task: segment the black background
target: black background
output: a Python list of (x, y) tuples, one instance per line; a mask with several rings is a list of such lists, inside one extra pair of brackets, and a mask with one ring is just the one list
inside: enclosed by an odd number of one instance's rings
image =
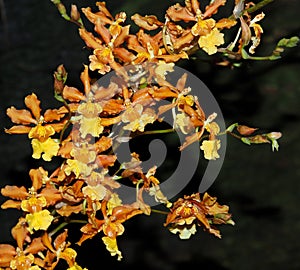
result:
[[(220, 227), (223, 238), (220, 240), (199, 230), (189, 241), (183, 241), (163, 227), (164, 217), (153, 213), (150, 217), (137, 217), (125, 223), (125, 233), (119, 239), (119, 247), (125, 257), (120, 263), (106, 251), (100, 237), (84, 243), (82, 247), (75, 247), (79, 255), (79, 264), (91, 270), (101, 268), (104, 264), (115, 269), (127, 269), (134, 266), (138, 266), (144, 269), (180, 269), (191, 266), (201, 268), (237, 270), (270, 269), (280, 270), (284, 269), (293, 270), (300, 269), (300, 244), (298, 240), (300, 231), (299, 205), (300, 191), (300, 160), (299, 123), (300, 113), (299, 46), (287, 51), (282, 59), (271, 62), (245, 62), (241, 68), (231, 70), (195, 60), (191, 60), (187, 66), (183, 61), (182, 66), (194, 73), (208, 86), (219, 102), (228, 125), (235, 122), (261, 128), (262, 131), (280, 131), (284, 136), (279, 140), (280, 148), (279, 152), (271, 152), (271, 145), (256, 145), (250, 147), (229, 137), (225, 161), (218, 178), (209, 191), (210, 195), (217, 196), (221, 204), (229, 205), (236, 225)], [(0, 145), (0, 185), (26, 185), (28, 181), (28, 170), (40, 163), (32, 160), (30, 143), (24, 134), (12, 136), (4, 133), (4, 129), (12, 126), (5, 112), (6, 108), (12, 105), (23, 109), (23, 98), (34, 91), (40, 98), (44, 109), (58, 104), (53, 97), (52, 83), (52, 74), (59, 64), (64, 64), (69, 74), (68, 85), (81, 87), (79, 76), (84, 64), (88, 63), (87, 52), (75, 26), (62, 19), (51, 1), (25, 0), (4, 0), (5, 7), (0, 25)], [(279, 39), (300, 34), (299, 7), (299, 0), (278, 0), (263, 9), (266, 15), (261, 24), (264, 30), (261, 48), (256, 51), (262, 55), (272, 51)], [(107, 5), (113, 12), (126, 11), (128, 18), (137, 12), (143, 15), (154, 13), (161, 17), (165, 8), (175, 1), (130, 1), (108, 1)], [(11, 242), (10, 229), (17, 221), (18, 214), (15, 210), (0, 210), (0, 242)], [(74, 1), (65, 1), (67, 9), (72, 2), (80, 6), (90, 6), (95, 10), (94, 1)], [(1, 196), (1, 203), (6, 199)]]

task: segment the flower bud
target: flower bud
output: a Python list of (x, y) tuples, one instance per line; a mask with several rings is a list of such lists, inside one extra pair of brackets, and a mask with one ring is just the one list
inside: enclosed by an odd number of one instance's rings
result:
[(78, 21), (80, 18), (80, 14), (78, 10), (76, 5), (72, 4), (71, 7), (71, 17), (74, 21)]

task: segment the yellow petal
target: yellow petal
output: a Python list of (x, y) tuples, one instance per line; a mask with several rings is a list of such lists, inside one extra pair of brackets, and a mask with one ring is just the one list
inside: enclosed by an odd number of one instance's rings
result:
[(27, 214), (25, 218), (28, 224), (28, 229), (30, 233), (33, 233), (33, 230), (37, 231), (38, 230), (47, 230), (51, 223), (54, 218), (53, 217), (48, 210), (44, 210), (31, 214)]
[(220, 31), (216, 28), (214, 28), (210, 33), (204, 36), (201, 36), (198, 41), (198, 43), (200, 47), (201, 48), (210, 55), (211, 55), (217, 52), (217, 46), (224, 44), (224, 34), (219, 32)]
[(98, 117), (93, 118), (89, 118), (83, 117), (80, 122), (80, 127), (81, 137), (84, 138), (89, 134), (95, 137), (97, 137), (102, 133), (104, 128), (103, 127), (101, 124), (101, 119)]
[(58, 141), (51, 138), (48, 138), (48, 139), (42, 142), (37, 139), (33, 139), (31, 142), (33, 150), (33, 152), (32, 157), (39, 160), (42, 155), (43, 160), (47, 161), (51, 161), (52, 157), (57, 155), (59, 149), (59, 145)]
[(95, 201), (95, 200), (99, 201), (103, 199), (105, 197), (106, 193), (106, 188), (102, 185), (97, 185), (95, 186), (85, 186), (82, 190), (83, 194), (86, 196), (88, 196), (91, 200)]
[(112, 238), (104, 236), (103, 238), (102, 236), (102, 239), (105, 245), (106, 245), (106, 249), (111, 253), (111, 256), (113, 256), (117, 255), (118, 257), (117, 259), (120, 261), (122, 259), (122, 255), (118, 248), (116, 239), (114, 238)]
[(220, 147), (220, 140), (204, 140), (200, 148), (200, 149), (204, 151), (204, 155), (205, 159), (211, 160), (215, 160), (215, 159), (219, 158), (219, 155), (217, 151)]

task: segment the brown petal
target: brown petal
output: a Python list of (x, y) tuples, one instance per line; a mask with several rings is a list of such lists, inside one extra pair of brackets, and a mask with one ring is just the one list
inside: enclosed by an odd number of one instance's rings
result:
[(25, 241), (25, 240), (28, 236), (29, 232), (27, 229), (26, 221), (24, 218), (20, 218), (17, 224), (12, 228), (11, 232), (13, 237), (17, 242), (19, 248), (22, 249), (23, 249), (23, 245)]
[(98, 155), (97, 158), (97, 165), (101, 167), (106, 168), (109, 166), (113, 166), (116, 160), (117, 160), (117, 156), (115, 155)]
[(158, 20), (156, 16), (152, 15), (150, 15), (142, 16), (138, 14), (134, 14), (131, 18), (134, 22), (135, 24), (144, 29), (149, 30), (155, 30), (163, 25), (163, 23)]
[(21, 187), (13, 186), (6, 185), (5, 187), (1, 189), (1, 194), (4, 196), (12, 198), (12, 199), (23, 200), (27, 198), (29, 194), (24, 186)]
[(70, 205), (65, 205), (61, 207), (62, 208), (56, 210), (59, 215), (67, 217), (74, 213), (78, 214), (83, 208), (82, 209), (82, 204), (78, 205), (74, 205), (76, 206)]
[(129, 34), (130, 25), (129, 25), (122, 27), (121, 33), (118, 35), (114, 42), (114, 47), (118, 47), (119, 46), (125, 42), (125, 40)]
[(105, 151), (109, 149), (112, 145), (112, 139), (105, 136), (102, 136), (94, 145), (96, 149), (97, 152), (100, 153)]
[(44, 121), (47, 122), (51, 122), (56, 120), (58, 121), (65, 116), (65, 114), (61, 114), (57, 109), (47, 109), (45, 113), (44, 114)]
[(107, 44), (111, 41), (111, 35), (109, 31), (104, 25), (101, 21), (97, 20), (95, 26), (95, 30), (101, 37), (103, 41)]
[(19, 110), (12, 106), (13, 107), (8, 108), (6, 114), (10, 117), (12, 122), (18, 124), (28, 125), (31, 124), (37, 124), (37, 123), (36, 119), (34, 119), (29, 111), (24, 109), (23, 110)]
[(195, 133), (191, 135), (186, 137), (185, 142), (180, 146), (179, 150), (181, 151), (189, 145), (199, 140), (201, 137), (204, 131), (203, 127), (200, 131)]
[(135, 55), (127, 50), (128, 49), (122, 48), (114, 48), (113, 50), (113, 54), (120, 60), (125, 63), (130, 63), (135, 59)]
[(99, 11), (101, 11), (101, 13), (106, 14), (104, 15), (110, 18), (113, 19), (113, 17), (106, 7), (106, 3), (104, 2), (96, 2), (96, 6), (98, 7)]
[(129, 35), (127, 40), (128, 44), (129, 45), (127, 45), (129, 49), (134, 51), (138, 53), (143, 52), (147, 52), (147, 50), (142, 46), (141, 45), (138, 40), (137, 37), (138, 36), (133, 35)]
[[(78, 90), (78, 89), (74, 87), (70, 87), (66, 85), (63, 90), (63, 95), (64, 99), (70, 100), (70, 101), (74, 102), (78, 102), (85, 99), (85, 97), (83, 93)], [(57, 112), (60, 113), (60, 111)]]
[(17, 254), (15, 249), (16, 248), (11, 245), (7, 244), (0, 244), (0, 267), (9, 267), (10, 265), (10, 261), (13, 260), (14, 256)]
[(9, 129), (5, 129), (5, 132), (9, 134), (24, 134), (29, 133), (32, 128), (27, 126), (19, 125), (18, 126), (14, 126)]
[(31, 111), (34, 117), (38, 120), (40, 117), (41, 108), (40, 107), (40, 101), (34, 93), (32, 93), (32, 94), (25, 97), (25, 104)]
[[(100, 9), (100, 6), (103, 12), (94, 13), (92, 12), (90, 7), (84, 8), (82, 8), (82, 11), (88, 19), (88, 20), (94, 24), (95, 24), (97, 20), (99, 20), (103, 23), (107, 24), (111, 24), (113, 19), (111, 15), (110, 16), (106, 16), (110, 14), (104, 6), (104, 5), (101, 4), (99, 7)], [(100, 3), (102, 2), (97, 2)], [(108, 18), (109, 17), (111, 18)]]
[(89, 94), (90, 90), (90, 80), (88, 70), (88, 66), (86, 65), (84, 65), (84, 70), (85, 71), (81, 72), (80, 78), (84, 86), (84, 90), (86, 97)]
[(20, 209), (21, 205), (21, 202), (20, 201), (8, 200), (4, 202), (1, 206), (2, 210), (3, 209), (13, 208)]
[(189, 11), (188, 8), (184, 7), (183, 7), (178, 3), (168, 8), (166, 12), (170, 19), (174, 21), (182, 21), (187, 22), (192, 21), (196, 21), (196, 16)]
[(46, 248), (43, 243), (41, 237), (37, 238), (34, 238), (28, 247), (24, 250), (24, 254), (36, 254), (41, 251), (45, 250)]
[(138, 205), (135, 203), (129, 205), (127, 204), (119, 206), (113, 208), (112, 216), (113, 216), (121, 223), (127, 220), (136, 215), (144, 213), (143, 212), (142, 210), (138, 209)]
[(80, 36), (84, 41), (88, 47), (94, 49), (101, 48), (102, 41), (98, 38), (96, 38), (93, 34), (82, 28), (79, 28), (79, 34)]
[(62, 198), (61, 192), (56, 189), (55, 187), (48, 185), (47, 187), (43, 188), (43, 189), (40, 194), (41, 195), (46, 199), (48, 207), (50, 205), (54, 205), (58, 202), (62, 200), (63, 196)]
[(104, 126), (108, 126), (119, 123), (121, 120), (121, 116), (116, 116), (118, 117), (108, 118), (101, 118), (101, 125)]
[(215, 27), (217, 27), (219, 29), (228, 28), (228, 29), (232, 27), (237, 24), (237, 21), (232, 19), (227, 18), (223, 18), (221, 19), (216, 23)]
[(208, 17), (210, 17), (214, 14), (217, 13), (218, 9), (220, 6), (224, 6), (226, 2), (226, 0), (214, 0), (211, 5), (206, 6), (206, 10), (203, 15), (202, 19), (204, 19)]
[(60, 248), (62, 244), (66, 243), (66, 241), (68, 234), (68, 230), (66, 229), (65, 228), (64, 232), (63, 232), (57, 236), (53, 242), (54, 246), (56, 249)]
[(103, 113), (108, 114), (106, 115), (111, 115), (118, 114), (124, 110), (125, 109), (123, 103), (124, 102), (120, 100), (110, 99), (112, 100), (105, 101), (103, 105)]
[(32, 186), (36, 192), (38, 190), (42, 187), (43, 182), (42, 181), (42, 176), (43, 178), (42, 172), (38, 169), (32, 169), (29, 171), (29, 175), (31, 179), (32, 183)]

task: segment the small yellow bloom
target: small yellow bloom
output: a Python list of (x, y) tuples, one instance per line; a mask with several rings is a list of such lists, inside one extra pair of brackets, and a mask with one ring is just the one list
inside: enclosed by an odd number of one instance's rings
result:
[(112, 238), (105, 236), (103, 237), (102, 238), (102, 239), (105, 245), (106, 245), (106, 249), (111, 253), (111, 256), (113, 256), (117, 255), (119, 257), (117, 258), (119, 261), (123, 258), (121, 253), (118, 248), (116, 239), (114, 238)]
[(100, 185), (92, 186), (86, 186), (82, 188), (82, 191), (84, 195), (89, 197), (91, 200), (95, 201), (95, 200), (99, 201), (103, 199), (105, 197), (107, 189), (106, 191), (106, 189), (103, 185), (99, 184)]
[(91, 174), (92, 170), (91, 166), (90, 168), (86, 163), (81, 162), (77, 160), (68, 159), (67, 162), (67, 166), (64, 171), (67, 174), (65, 175), (69, 175), (73, 172), (77, 178), (80, 176), (87, 176)]
[(215, 160), (215, 159), (219, 158), (219, 155), (217, 151), (220, 149), (221, 143), (220, 145), (220, 140), (204, 140), (200, 148), (200, 149), (204, 151), (204, 155), (205, 159), (211, 160)]
[(42, 155), (43, 160), (47, 161), (51, 161), (52, 157), (57, 155), (59, 148), (59, 144), (57, 140), (55, 139), (49, 138), (44, 141), (40, 141), (37, 139), (32, 139), (31, 144), (32, 144), (33, 152), (32, 157), (39, 160)]
[(36, 231), (39, 230), (47, 230), (53, 220), (53, 217), (48, 210), (43, 210), (38, 212), (27, 214), (25, 218), (28, 224), (28, 229), (31, 234), (32, 234), (34, 229)]
[(220, 129), (219, 125), (215, 122), (209, 122), (211, 123), (207, 123), (205, 126), (206, 130), (211, 134), (215, 135), (219, 134), (220, 130)]
[(75, 158), (74, 159), (84, 163), (87, 164), (92, 162), (95, 161), (97, 155), (95, 151), (87, 146), (87, 144), (83, 144), (79, 147), (73, 148), (70, 153), (71, 156)]
[(110, 215), (112, 214), (112, 211), (114, 207), (122, 205), (122, 201), (119, 197), (117, 193), (112, 193), (111, 197), (110, 198), (107, 203), (107, 214)]
[(10, 262), (10, 268), (13, 269), (29, 269), (31, 268), (31, 264), (34, 263), (34, 258), (33, 254), (24, 255), (22, 251), (20, 255), (14, 259)]
[(28, 134), (29, 139), (30, 138), (34, 138), (37, 139), (42, 142), (43, 142), (49, 138), (51, 136), (55, 134), (55, 131), (53, 127), (49, 125), (47, 126), (43, 126), (39, 123), (38, 125), (32, 128)]
[(141, 104), (137, 104), (133, 107), (130, 107), (126, 110), (122, 116), (122, 122), (126, 123), (128, 122), (130, 123), (123, 127), (125, 130), (129, 130), (133, 132), (137, 130), (141, 132), (144, 132), (145, 126), (150, 123), (152, 123), (156, 120), (156, 116), (155, 111), (149, 108), (146, 108), (143, 112), (143, 107)]
[(85, 103), (80, 104), (77, 111), (82, 115), (87, 118), (94, 118), (98, 116), (102, 111), (103, 110), (100, 104), (89, 101), (88, 101)]
[(177, 114), (176, 117), (175, 123), (175, 127), (179, 127), (182, 133), (184, 134), (188, 134), (193, 128), (194, 127), (190, 119), (185, 113), (180, 113), (182, 114)]
[(69, 265), (73, 265), (75, 262), (76, 256), (77, 258), (77, 253), (74, 249), (70, 248), (67, 248), (62, 251), (63, 252), (59, 251), (57, 252), (57, 256), (60, 258), (65, 260), (68, 264)]
[(174, 227), (169, 229), (171, 233), (175, 233), (173, 234), (179, 233), (180, 240), (181, 239), (188, 239), (192, 236), (191, 235), (195, 234), (197, 230), (196, 231), (196, 226), (195, 224), (191, 224), (193, 225), (189, 227), (183, 226), (176, 226)]
[(80, 127), (81, 137), (84, 138), (89, 134), (95, 137), (97, 137), (103, 132), (104, 128), (101, 124), (101, 120), (100, 117), (96, 117), (92, 118), (82, 117), (80, 121)]
[(40, 196), (42, 197), (32, 197), (26, 200), (22, 200), (21, 204), (21, 208), (23, 211), (32, 212), (30, 213), (41, 211), (43, 207), (45, 207), (47, 204), (47, 202), (44, 196)]
[(217, 51), (217, 46), (224, 44), (224, 34), (220, 32), (217, 28), (213, 28), (211, 32), (204, 36), (200, 36), (198, 43), (200, 47), (201, 48), (210, 55), (215, 54)]

